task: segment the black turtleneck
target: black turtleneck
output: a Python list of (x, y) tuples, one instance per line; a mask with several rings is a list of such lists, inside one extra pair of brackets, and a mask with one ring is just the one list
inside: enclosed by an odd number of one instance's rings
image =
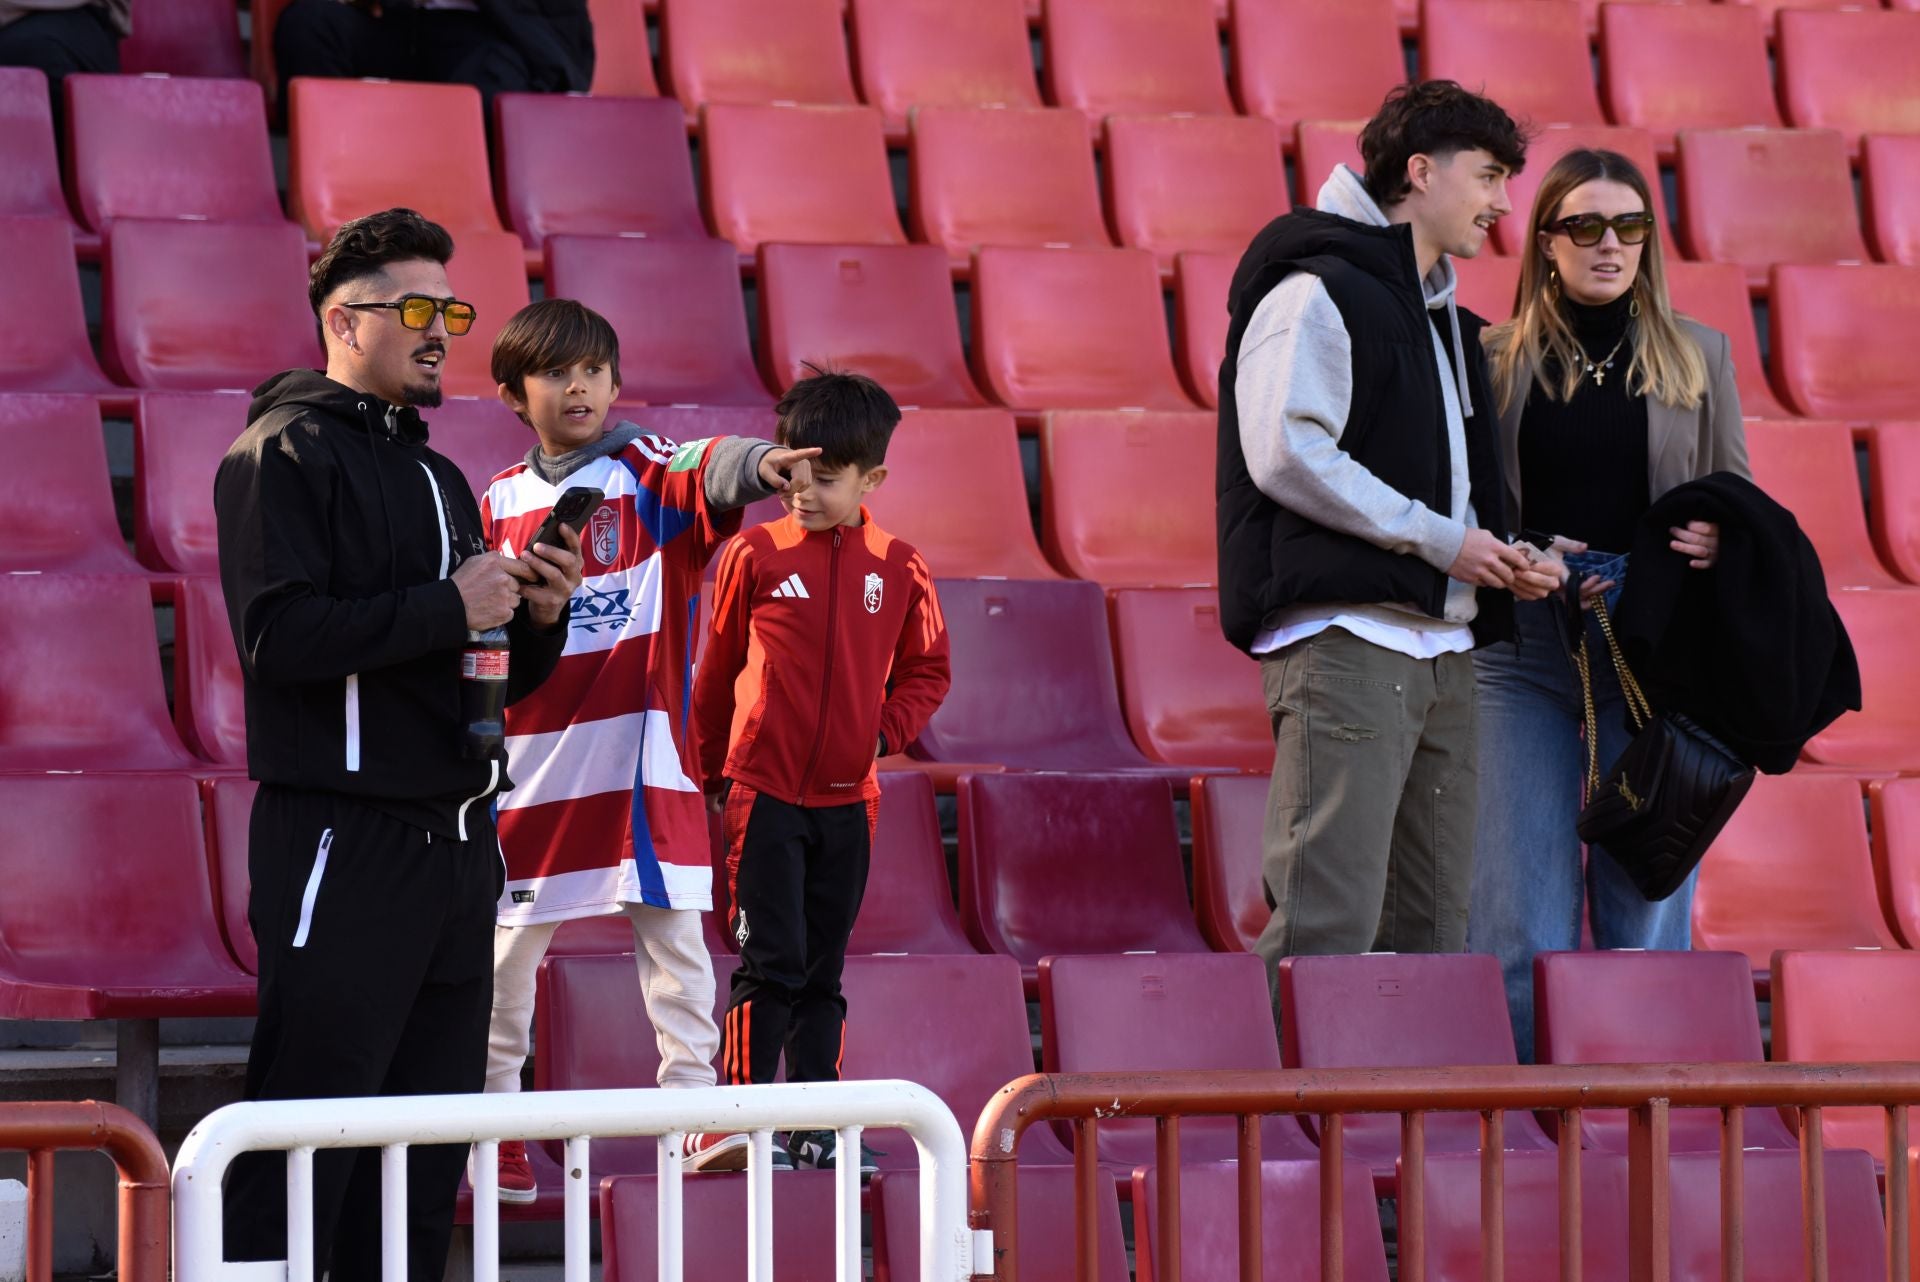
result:
[(1625, 552), (1630, 546), (1637, 521), (1650, 505), (1648, 478), (1648, 417), (1645, 397), (1630, 394), (1627, 375), (1631, 357), (1630, 294), (1595, 308), (1566, 301), (1562, 304), (1589, 362), (1599, 365), (1620, 344), (1602, 383), (1585, 374), (1569, 401), (1557, 400), (1546, 388), (1557, 388), (1562, 370), (1550, 356), (1523, 410), (1518, 439), (1523, 528), (1586, 541), (1594, 551)]

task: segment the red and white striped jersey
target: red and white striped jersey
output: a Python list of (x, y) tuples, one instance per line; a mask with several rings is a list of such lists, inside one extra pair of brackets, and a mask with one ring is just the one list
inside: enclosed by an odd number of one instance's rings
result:
[(551, 677), (506, 711), (507, 746), (516, 787), (500, 799), (497, 825), (509, 873), (497, 920), (507, 926), (613, 913), (628, 902), (678, 909), (712, 908), (708, 828), (687, 732), (693, 638), (703, 571), (719, 544), (739, 528), (739, 511), (709, 512), (704, 484), (710, 439), (681, 444), (643, 435), (616, 453), (588, 462), (555, 487), (523, 463), (496, 475), (480, 505), (489, 548), (513, 554), (530, 540), (565, 487), (599, 487), (606, 496), (582, 530), (583, 582), (572, 599), (567, 644)]

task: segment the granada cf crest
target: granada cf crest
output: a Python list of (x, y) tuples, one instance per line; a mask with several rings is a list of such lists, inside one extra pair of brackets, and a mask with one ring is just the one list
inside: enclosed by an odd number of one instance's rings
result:
[(869, 613), (877, 613), (881, 606), (883, 589), (883, 579), (878, 573), (870, 573), (865, 576), (863, 601), (866, 609)]
[(611, 568), (618, 555), (619, 547), (619, 529), (617, 513), (612, 506), (602, 504), (592, 515), (589, 527), (589, 546), (592, 556), (605, 568)]

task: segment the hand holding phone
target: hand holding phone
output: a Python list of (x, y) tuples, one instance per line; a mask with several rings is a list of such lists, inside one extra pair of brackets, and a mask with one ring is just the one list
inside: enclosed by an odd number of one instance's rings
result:
[(523, 551), (530, 550), (536, 543), (556, 547), (564, 546), (559, 531), (563, 525), (571, 527), (577, 535), (581, 534), (590, 516), (605, 497), (603, 491), (595, 487), (577, 486), (569, 488), (559, 496), (547, 517)]

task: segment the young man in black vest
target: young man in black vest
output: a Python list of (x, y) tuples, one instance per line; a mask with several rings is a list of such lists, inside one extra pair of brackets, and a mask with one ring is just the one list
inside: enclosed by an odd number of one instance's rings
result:
[(1476, 256), (1493, 222), (1510, 211), (1504, 184), (1524, 163), (1526, 137), (1500, 106), (1449, 81), (1397, 87), (1360, 135), (1366, 178), (1341, 165), (1325, 182), (1316, 208), (1280, 216), (1255, 238), (1235, 274), (1230, 299), (1233, 316), (1221, 375), (1217, 490), (1222, 622), (1230, 641), (1259, 659), (1277, 746), (1265, 837), (1264, 880), (1275, 911), (1257, 946), (1271, 968), (1289, 954), (1459, 951), (1465, 945), (1476, 804), (1473, 645), (1509, 635), (1512, 595), (1535, 600), (1558, 586), (1560, 570), (1507, 543), (1491, 395), (1478, 336), (1484, 322), (1455, 306), (1452, 256)]

